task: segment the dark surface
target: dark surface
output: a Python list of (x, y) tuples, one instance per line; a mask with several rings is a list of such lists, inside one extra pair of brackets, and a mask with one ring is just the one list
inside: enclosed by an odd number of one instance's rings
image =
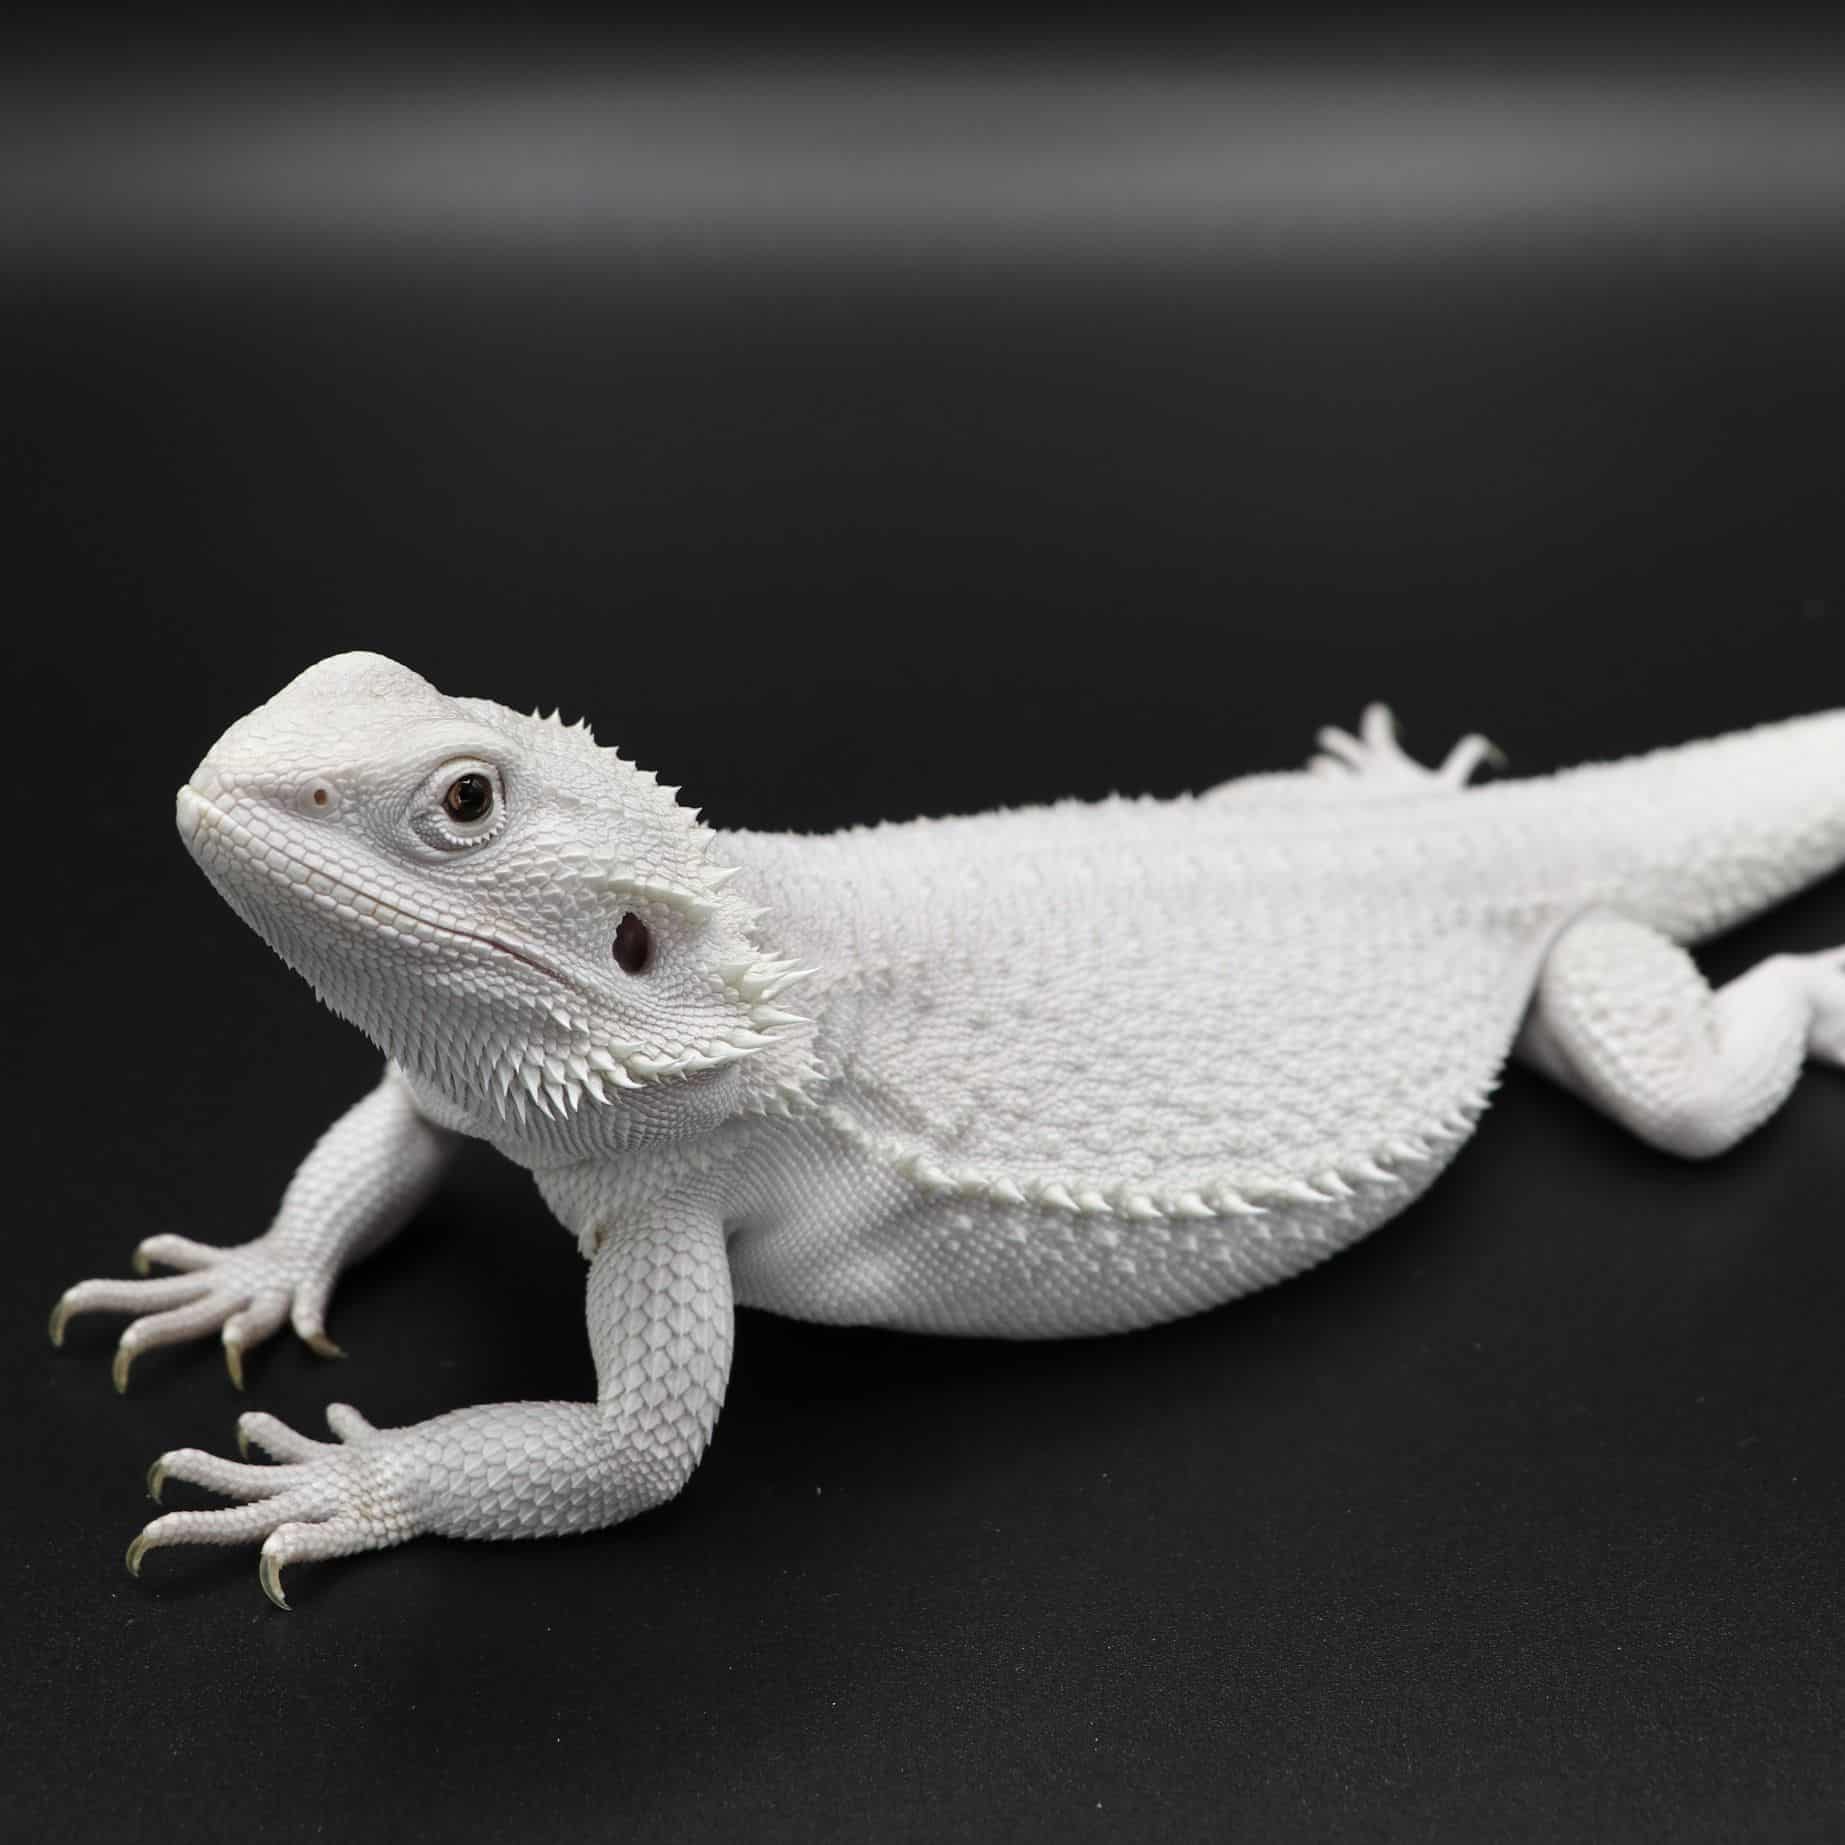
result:
[[(115, 1273), (153, 1230), (235, 1241), (260, 1230), (303, 1149), (372, 1078), (374, 1057), (216, 901), (171, 834), (171, 791), (222, 727), (320, 655), (360, 645), (396, 655), (450, 689), (581, 713), (726, 824), (812, 827), (1121, 788), (1168, 792), (1302, 759), (1316, 727), (1387, 695), (1425, 755), (1477, 725), (1531, 772), (1845, 701), (1839, 425), (1845, 246), (1735, 223), (1700, 236), (1477, 241), (1237, 265), (1176, 247), (1120, 265), (892, 255), (839, 268), (678, 245), (660, 262), (538, 265), (349, 249), (305, 263), (51, 263), (7, 283), (3, 498), (10, 508), (9, 1281), (0, 1355), (10, 1438), (1, 1761), (17, 1836), (386, 1839), (649, 1837), (1823, 1838), (1842, 1830), (1845, 1080), (1819, 1071), (1748, 1146), (1702, 1170), (1651, 1153), (1529, 1075), (1512, 1073), (1471, 1149), (1412, 1213), (1317, 1273), (1198, 1320), (1115, 1340), (1021, 1347), (818, 1329), (746, 1313), (718, 1440), (680, 1501), (622, 1531), (529, 1546), (438, 1543), (292, 1572), (290, 1616), (261, 1598), (252, 1551), (161, 1553), (131, 1582), (120, 1553), (148, 1512), (140, 1471), (167, 1446), (227, 1447), (246, 1402), (313, 1429), (329, 1396), (396, 1423), (475, 1401), (588, 1393), (578, 1260), (523, 1176), (481, 1151), (335, 1299), (336, 1367), (279, 1337), (236, 1399), (212, 1346), (143, 1358), (124, 1401), (107, 1384), (114, 1321), (82, 1320), (54, 1355), (42, 1317), (69, 1281)], [(1845, 942), (1838, 880), (1707, 952), (1720, 978), (1767, 952)]]

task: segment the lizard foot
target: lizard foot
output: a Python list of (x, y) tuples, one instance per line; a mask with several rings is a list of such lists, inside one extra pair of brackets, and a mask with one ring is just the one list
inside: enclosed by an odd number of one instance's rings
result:
[(129, 1546), (126, 1567), (136, 1577), (149, 1550), (176, 1545), (260, 1542), (259, 1581), (276, 1606), (287, 1609), (281, 1577), (286, 1565), (353, 1554), (401, 1543), (424, 1529), (415, 1511), (414, 1429), (378, 1430), (348, 1404), (329, 1405), (326, 1418), (337, 1440), (325, 1443), (301, 1435), (273, 1416), (254, 1412), (238, 1418), (239, 1450), (247, 1454), (252, 1444), (275, 1457), (275, 1466), (230, 1461), (197, 1449), (178, 1449), (159, 1456), (148, 1472), (148, 1491), (157, 1502), (167, 1480), (183, 1480), (245, 1503), (225, 1508), (171, 1512), (149, 1522)]
[(337, 1272), (304, 1257), (272, 1234), (241, 1245), (222, 1249), (175, 1235), (157, 1235), (144, 1240), (135, 1251), (134, 1266), (143, 1277), (155, 1261), (181, 1272), (142, 1280), (89, 1280), (68, 1288), (52, 1312), (49, 1329), (53, 1344), (61, 1346), (69, 1320), (80, 1314), (101, 1311), (137, 1315), (118, 1342), (112, 1370), (116, 1390), (125, 1392), (133, 1359), (142, 1351), (219, 1332), (231, 1381), (243, 1389), (243, 1354), (289, 1320), (302, 1340), (321, 1357), (343, 1356), (324, 1331), (324, 1312)]
[(1807, 969), (1813, 1008), (1809, 1029), (1808, 1050), (1813, 1060), (1845, 1068), (1845, 948), (1800, 958)]
[(1429, 769), (1402, 751), (1393, 714), (1384, 704), (1373, 703), (1363, 711), (1358, 736), (1333, 726), (1323, 729), (1316, 738), (1321, 750), (1309, 762), (1310, 773), (1333, 778), (1349, 777), (1382, 790), (1410, 790), (1435, 786), (1461, 789), (1482, 761), (1504, 766), (1504, 754), (1485, 737), (1473, 733), (1455, 744), (1439, 768)]

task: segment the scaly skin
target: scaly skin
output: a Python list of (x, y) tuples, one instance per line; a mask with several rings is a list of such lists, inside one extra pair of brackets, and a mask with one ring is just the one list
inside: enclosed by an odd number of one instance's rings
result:
[(1172, 802), (1110, 800), (806, 837), (715, 832), (582, 729), (443, 694), (392, 661), (357, 653), (321, 662), (225, 734), (177, 797), (180, 833), (221, 895), (388, 1057), (384, 1079), (309, 1154), (268, 1234), (232, 1250), (154, 1236), (136, 1254), (178, 1274), (73, 1287), (53, 1313), (130, 1312), (115, 1376), (148, 1347), (219, 1331), (230, 1368), (286, 1319), (318, 1351), (337, 1273), (411, 1215), (464, 1135), (486, 1139), (529, 1170), (586, 1255), (596, 1402), (488, 1405), (389, 1430), (335, 1404), (325, 1444), (256, 1413), (239, 1424), (274, 1466), (178, 1449), (155, 1462), (149, 1487), (184, 1478), (243, 1503), (155, 1518), (128, 1557), (171, 1543), (260, 1542), (262, 1585), (280, 1603), (283, 1565), (394, 1544), (422, 1532), (490, 1538), (586, 1530), (632, 1516), (678, 1491), (710, 1438), (728, 1377), (734, 1301), (813, 1319), (1020, 1338), (1120, 1331), (1208, 1308), (1331, 1255), (1403, 1208), (1459, 1150), (1513, 1050), (1658, 1146), (1693, 1157), (1720, 1152), (1779, 1106), (1806, 1060), (1845, 1063), (1845, 954), (1775, 958), (1713, 995), (1682, 948), (1845, 864), (1845, 711), (1538, 780), (1465, 786), (1490, 745), (1469, 737), (1433, 772), (1404, 756), (1381, 706), (1352, 734), (1328, 729), (1307, 773), (1257, 776)]

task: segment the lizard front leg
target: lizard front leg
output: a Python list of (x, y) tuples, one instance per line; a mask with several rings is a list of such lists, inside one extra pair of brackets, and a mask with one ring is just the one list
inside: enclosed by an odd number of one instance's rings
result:
[(227, 1509), (173, 1512), (150, 1522), (130, 1547), (127, 1563), (136, 1575), (147, 1551), (171, 1544), (261, 1542), (259, 1577), (270, 1598), (285, 1608), (280, 1575), (285, 1565), (387, 1547), (423, 1533), (485, 1540), (583, 1532), (618, 1522), (670, 1499), (691, 1475), (715, 1424), (728, 1377), (733, 1333), (731, 1280), (725, 1241), (715, 1209), (691, 1205), (665, 1211), (651, 1227), (605, 1237), (590, 1260), (587, 1322), (599, 1383), (596, 1403), (528, 1402), (476, 1406), (399, 1428), (375, 1428), (347, 1405), (329, 1407), (334, 1443), (310, 1441), (267, 1415), (242, 1417), (238, 1434), (276, 1456), (279, 1466), (246, 1465), (188, 1448), (160, 1456), (148, 1478), (156, 1498), (166, 1479), (185, 1480), (247, 1502)]
[(242, 1355), (288, 1320), (305, 1343), (325, 1357), (340, 1354), (325, 1332), (326, 1307), (340, 1270), (396, 1233), (426, 1199), (463, 1139), (421, 1115), (403, 1078), (388, 1064), (382, 1082), (324, 1133), (292, 1178), (273, 1224), (265, 1234), (247, 1243), (220, 1248), (177, 1235), (152, 1235), (135, 1250), (134, 1265), (143, 1276), (157, 1262), (180, 1272), (150, 1280), (87, 1280), (65, 1291), (50, 1318), (51, 1339), (61, 1345), (69, 1319), (94, 1310), (136, 1314), (118, 1344), (112, 1371), (117, 1390), (125, 1390), (132, 1361), (143, 1350), (219, 1331), (231, 1380), (242, 1389)]

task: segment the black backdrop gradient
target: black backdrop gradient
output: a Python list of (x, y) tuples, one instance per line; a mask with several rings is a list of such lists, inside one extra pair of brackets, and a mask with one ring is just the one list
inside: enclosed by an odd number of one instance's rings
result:
[[(148, 1461), (177, 1444), (227, 1449), (237, 1408), (263, 1406), (313, 1431), (330, 1396), (397, 1423), (472, 1401), (588, 1393), (578, 1260), (523, 1176), (482, 1152), (335, 1299), (336, 1367), (279, 1337), (235, 1398), (212, 1346), (143, 1358), (124, 1401), (107, 1386), (112, 1324), (83, 1320), (54, 1355), (42, 1317), (69, 1281), (120, 1272), (143, 1234), (255, 1235), (308, 1142), (373, 1078), (374, 1057), (212, 897), (171, 834), (171, 792), (221, 728), (326, 652), (376, 647), (452, 689), (581, 714), (726, 824), (810, 828), (1120, 789), (1167, 793), (1303, 758), (1315, 728), (1387, 696), (1425, 755), (1478, 726), (1531, 772), (1845, 702), (1840, 416), (1845, 375), (1845, 66), (1828, 47), (1761, 34), (1252, 38), (1244, 45), (805, 39), (797, 43), (304, 39), (251, 27), (212, 41), (42, 45), (5, 75), (0, 462), (9, 572), (9, 1277), (0, 1360), (10, 1436), (1, 1761), (10, 1827), (96, 1838), (1825, 1838), (1845, 1832), (1841, 1303), (1845, 1082), (1818, 1071), (1759, 1137), (1710, 1168), (1678, 1166), (1517, 1071), (1469, 1151), (1415, 1210), (1324, 1270), (1212, 1315), (1131, 1338), (1027, 1347), (811, 1328), (747, 1312), (718, 1439), (681, 1500), (625, 1530), (530, 1547), (435, 1543), (292, 1573), (290, 1617), (260, 1597), (252, 1551), (162, 1553), (125, 1576)], [(1712, 974), (1845, 940), (1838, 881), (1708, 950)]]

